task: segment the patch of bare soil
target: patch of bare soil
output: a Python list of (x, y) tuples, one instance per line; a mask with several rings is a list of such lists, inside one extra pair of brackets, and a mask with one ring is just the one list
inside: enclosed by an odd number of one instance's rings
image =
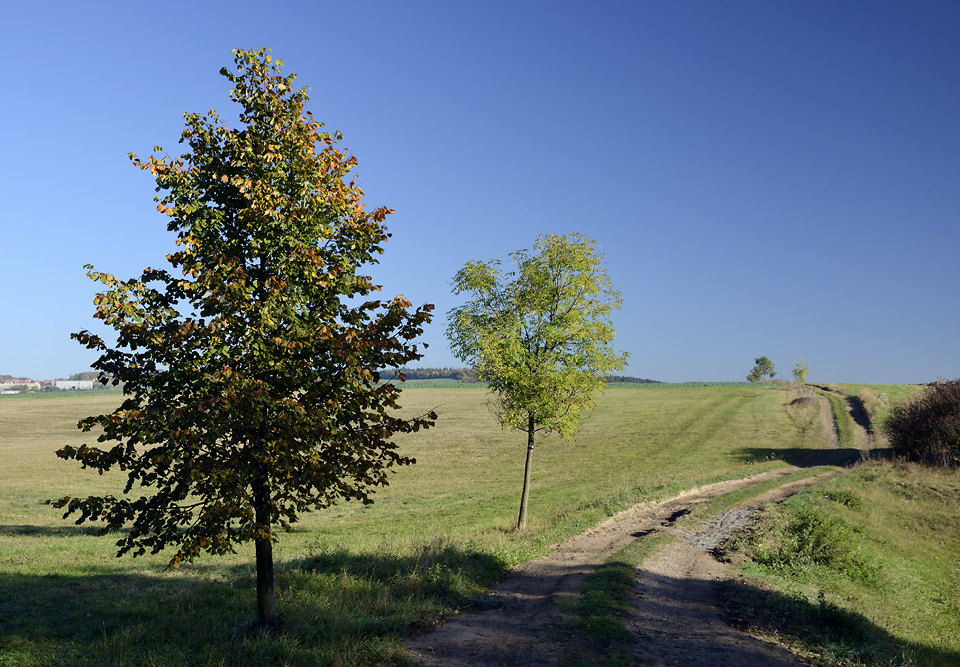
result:
[(838, 445), (838, 437), (835, 419), (829, 399), (825, 396), (821, 395), (817, 395), (816, 397), (820, 405), (819, 415), (821, 432), (827, 440), (827, 446), (832, 449)]
[[(409, 653), (420, 666), (565, 665), (570, 654), (590, 655), (591, 642), (577, 637), (560, 610), (560, 600), (576, 593), (609, 556), (636, 539), (660, 530), (675, 530), (674, 523), (698, 504), (748, 486), (788, 475), (798, 469), (790, 467), (742, 479), (710, 485), (653, 506), (638, 506), (565, 543), (548, 556), (519, 565), (481, 602), (482, 611), (455, 617), (438, 630), (412, 639), (408, 644)], [(715, 582), (733, 573), (709, 554), (712, 549), (750, 516), (749, 508), (739, 508), (738, 513), (720, 515), (687, 539), (675, 541), (649, 559), (640, 570), (636, 603), (628, 624), (639, 639), (634, 656), (638, 665), (796, 665), (785, 651), (735, 630), (721, 622)], [(749, 503), (753, 506), (824, 478), (817, 478), (789, 484)], [(828, 449), (806, 463), (811, 466), (832, 463), (847, 453)]]

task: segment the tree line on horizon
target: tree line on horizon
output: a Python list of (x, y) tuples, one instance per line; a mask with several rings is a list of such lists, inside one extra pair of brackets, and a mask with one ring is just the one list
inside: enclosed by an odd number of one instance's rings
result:
[[(391, 374), (398, 376), (401, 372), (406, 380), (426, 380), (449, 379), (467, 383), (477, 381), (475, 377), (476, 371), (472, 368), (423, 367), (410, 369), (406, 368), (394, 369), (382, 372), (382, 378), (388, 381), (392, 379)], [(604, 375), (605, 381), (609, 383), (654, 384), (663, 384), (663, 382), (655, 380), (630, 376), (614, 375)]]

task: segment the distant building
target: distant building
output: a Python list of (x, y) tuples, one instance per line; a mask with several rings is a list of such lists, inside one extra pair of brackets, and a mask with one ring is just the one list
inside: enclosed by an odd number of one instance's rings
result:
[(75, 390), (93, 390), (93, 380), (56, 380), (55, 384), (58, 389)]
[(0, 381), (0, 393), (7, 394), (19, 393), (22, 391), (38, 390), (42, 387), (40, 383), (29, 379), (20, 379), (16, 380)]

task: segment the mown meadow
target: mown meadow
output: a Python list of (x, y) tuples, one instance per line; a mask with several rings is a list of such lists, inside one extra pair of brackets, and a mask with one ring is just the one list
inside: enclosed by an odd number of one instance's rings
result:
[(64, 521), (45, 501), (65, 494), (120, 493), (123, 473), (99, 475), (58, 459), (53, 452), (64, 445), (93, 441), (74, 428), (79, 418), (114, 408), (119, 394), (26, 395), (0, 398), (0, 580), (5, 594), (0, 600), (0, 665), (349, 665), (404, 664), (401, 637), (434, 628), (450, 615), (469, 612), (481, 592), (513, 564), (548, 553), (551, 546), (636, 503), (666, 498), (698, 485), (744, 476), (799, 462), (825, 444), (809, 417), (789, 410), (792, 394), (777, 386), (634, 386), (609, 389), (572, 443), (546, 437), (536, 449), (527, 532), (514, 533), (523, 470), (524, 434), (501, 430), (490, 413), (484, 387), (461, 385), (454, 387), (414, 387), (403, 392), (403, 409), (412, 415), (436, 409), (437, 427), (402, 439), (401, 449), (418, 460), (416, 465), (397, 469), (389, 486), (377, 492), (374, 505), (345, 504), (303, 516), (275, 547), (280, 631), (270, 637), (248, 630), (255, 614), (253, 546), (244, 544), (234, 556), (202, 558), (175, 571), (163, 571), (168, 555), (115, 558), (114, 538), (96, 536), (96, 528)]

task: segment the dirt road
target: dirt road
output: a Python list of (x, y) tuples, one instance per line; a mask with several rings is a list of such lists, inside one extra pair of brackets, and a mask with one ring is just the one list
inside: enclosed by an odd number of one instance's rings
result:
[[(750, 518), (750, 508), (785, 497), (838, 471), (781, 486), (735, 510), (714, 517), (695, 533), (686, 534), (675, 526), (677, 519), (697, 510), (699, 504), (742, 488), (789, 475), (800, 468), (790, 467), (746, 478), (710, 485), (654, 506), (638, 506), (565, 543), (549, 556), (522, 564), (490, 592), (481, 604), (482, 611), (455, 617), (438, 630), (415, 638), (408, 643), (409, 653), (418, 664), (428, 666), (462, 666), (567, 665), (571, 655), (590, 655), (590, 640), (578, 637), (561, 611), (559, 602), (580, 590), (590, 575), (611, 555), (634, 540), (658, 531), (677, 531), (683, 539), (675, 540), (646, 560), (637, 571), (637, 594), (627, 625), (637, 638), (633, 659), (635, 665), (709, 665), (719, 667), (802, 665), (784, 650), (728, 627), (720, 618), (717, 582), (735, 575), (731, 567), (718, 562), (709, 551)], [(850, 451), (825, 449), (803, 467), (830, 464), (850, 455)]]

